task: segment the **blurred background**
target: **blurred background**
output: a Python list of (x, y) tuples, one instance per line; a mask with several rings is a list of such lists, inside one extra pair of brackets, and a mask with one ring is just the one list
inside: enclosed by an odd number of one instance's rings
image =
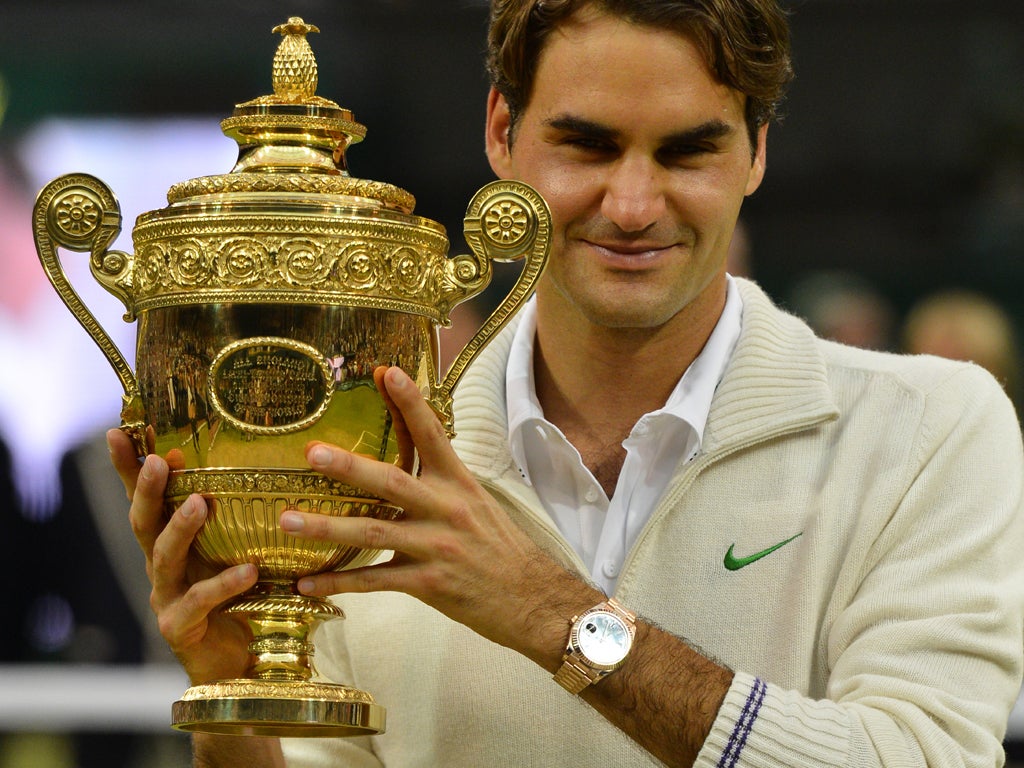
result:
[[(399, 185), (417, 196), (417, 212), (447, 226), (455, 251), (462, 251), (461, 222), (469, 197), (492, 177), (483, 154), (485, 3), (480, 0), (178, 0), (174, 3), (4, 0), (0, 12), (0, 351), (0, 557), (10, 564), (0, 656), (0, 767), (184, 765), (184, 739), (166, 731), (169, 706), (186, 685), (147, 619), (148, 586), (125, 519), (126, 505), (98, 435), (118, 421), (120, 387), (108, 363), (53, 292), (39, 265), (32, 240), (31, 209), (36, 192), (53, 177), (76, 170), (96, 175), (111, 185), (122, 206), (123, 230), (114, 247), (131, 251), (131, 227), (138, 214), (166, 205), (165, 190), (179, 180), (229, 171), (237, 148), (218, 128), (235, 104), (271, 92), (270, 64), (279, 39), (270, 29), (295, 14), (322, 29), (309, 37), (319, 64), (319, 94), (349, 108), (368, 129), (367, 139), (348, 151), (351, 174)], [(1020, 382), (1018, 337), (1024, 311), (1024, 11), (1018, 0), (803, 0), (785, 3), (792, 12), (796, 77), (783, 108), (784, 121), (770, 130), (767, 180), (746, 206), (733, 251), (733, 272), (750, 276), (827, 336), (873, 348), (928, 352), (974, 360), (991, 369), (1017, 399)], [(120, 320), (123, 309), (88, 276), (84, 254), (63, 254), (64, 265), (84, 299), (131, 360), (134, 328)], [(514, 277), (506, 269), (465, 321), (473, 324)], [(1010, 759), (1023, 759), (1024, 720), (1018, 708), (1011, 733)]]

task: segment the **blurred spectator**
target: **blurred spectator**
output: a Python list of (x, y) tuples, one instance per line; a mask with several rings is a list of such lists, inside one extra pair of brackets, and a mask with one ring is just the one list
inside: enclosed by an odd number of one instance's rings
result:
[(889, 300), (869, 281), (861, 276), (846, 272), (825, 271), (813, 273), (799, 281), (791, 292), (789, 303), (791, 311), (803, 317), (818, 334), (834, 341), (867, 349), (890, 351), (894, 349), (895, 312)]
[(64, 576), (56, 588), (71, 608), (73, 627), (60, 654), (61, 660), (83, 663), (109, 663), (132, 664), (146, 661), (144, 627), (151, 625), (148, 603), (149, 585), (137, 575), (145, 572), (145, 562), (134, 539), (128, 519), (128, 500), (112, 467), (103, 434), (69, 450), (60, 464), (61, 502), (53, 521), (56, 537), (61, 543), (50, 556), (53, 562), (74, 563), (74, 568), (57, 568)]
[(931, 354), (951, 359), (973, 362), (985, 368), (1001, 382), (1020, 413), (1021, 409), (1021, 360), (1016, 331), (1009, 315), (998, 303), (978, 293), (962, 290), (951, 290), (934, 294), (919, 301), (908, 313), (902, 329), (902, 347), (907, 352), (917, 354)]
[[(25, 523), (36, 529), (33, 573), (43, 588), (28, 614), (28, 660), (85, 664), (135, 664), (170, 661), (170, 653), (151, 618), (148, 581), (138, 576), (145, 572), (144, 557), (135, 540), (128, 518), (128, 502), (122, 485), (111, 465), (103, 432), (67, 451), (60, 463), (61, 504), (45, 522)], [(73, 756), (73, 762), (52, 762), (38, 765), (83, 768), (165, 768), (189, 763), (189, 739), (169, 728), (158, 733), (118, 732), (118, 723), (111, 723), (111, 731), (70, 734), (62, 741), (57, 735), (40, 743), (60, 745)], [(8, 749), (37, 749), (19, 739), (8, 744)]]
[[(1020, 257), (1024, 250), (1024, 164), (1024, 112), (1018, 112), (1016, 119), (998, 119), (986, 126), (983, 135), (985, 139), (978, 151), (980, 171), (972, 201), (964, 211), (964, 250), (974, 271), (978, 273), (990, 290), (1020, 308), (1020, 291), (1015, 289), (1024, 274), (1024, 265)], [(1018, 111), (1024, 106), (1024, 102), (1019, 102)]]
[(727, 254), (726, 268), (730, 275), (754, 279), (752, 263), (752, 247), (749, 229), (741, 218), (736, 224)]
[(0, 442), (0, 561), (21, 587), (9, 590), (5, 609), (7, 613), (4, 630), (0, 634), (0, 663), (23, 661), (27, 654), (25, 632), (29, 607), (32, 601), (29, 590), (22, 585), (23, 569), (27, 566), (25, 552), (30, 548), (27, 544), (29, 526), (21, 513), (13, 483), (10, 455), (6, 444)]

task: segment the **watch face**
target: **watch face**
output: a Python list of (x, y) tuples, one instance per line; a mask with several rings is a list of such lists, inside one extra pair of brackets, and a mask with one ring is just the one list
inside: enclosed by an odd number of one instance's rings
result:
[(599, 665), (613, 665), (623, 660), (628, 652), (631, 644), (631, 637), (626, 623), (613, 613), (597, 612), (583, 617), (578, 629), (577, 642), (578, 647), (584, 656), (593, 663)]

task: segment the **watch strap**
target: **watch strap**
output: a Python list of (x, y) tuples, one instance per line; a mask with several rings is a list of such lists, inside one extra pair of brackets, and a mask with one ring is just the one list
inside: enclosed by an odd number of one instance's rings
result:
[(594, 670), (585, 670), (573, 663), (572, 657), (564, 659), (563, 663), (554, 675), (553, 679), (570, 693), (574, 695), (578, 694), (589, 685), (593, 682), (596, 677), (591, 677), (588, 672), (594, 673)]

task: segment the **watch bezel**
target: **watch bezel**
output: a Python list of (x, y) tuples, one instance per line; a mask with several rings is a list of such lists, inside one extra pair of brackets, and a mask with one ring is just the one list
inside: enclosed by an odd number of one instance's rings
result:
[[(628, 655), (632, 645), (632, 635), (630, 631), (630, 625), (620, 616), (611, 610), (595, 610), (582, 615), (573, 625), (571, 635), (573, 648), (587, 665), (595, 670), (610, 671), (617, 668), (625, 659)], [(599, 661), (589, 654), (585, 648), (585, 643), (581, 641), (582, 634), (588, 623), (592, 623), (598, 617), (615, 624), (620, 628), (626, 639), (624, 644), (616, 641), (618, 655), (614, 660), (606, 662)]]
[[(569, 641), (569, 653), (577, 657), (579, 661), (594, 671), (601, 673), (608, 673), (620, 667), (628, 656), (635, 638), (635, 624), (607, 604), (601, 604), (580, 614), (572, 624)], [(580, 633), (587, 622), (598, 614), (604, 616), (621, 626), (627, 639), (625, 645), (620, 648), (621, 653), (616, 661), (605, 663), (595, 660), (584, 651), (580, 643)]]
[[(570, 619), (570, 631), (562, 664), (554, 675), (554, 680), (573, 695), (577, 695), (590, 685), (596, 683), (622, 666), (628, 657), (634, 643), (636, 634), (636, 615), (619, 605), (613, 597)], [(611, 663), (601, 663), (592, 659), (583, 652), (579, 642), (580, 632), (589, 617), (596, 615), (600, 614), (622, 624), (626, 631), (627, 642), (618, 661)]]

